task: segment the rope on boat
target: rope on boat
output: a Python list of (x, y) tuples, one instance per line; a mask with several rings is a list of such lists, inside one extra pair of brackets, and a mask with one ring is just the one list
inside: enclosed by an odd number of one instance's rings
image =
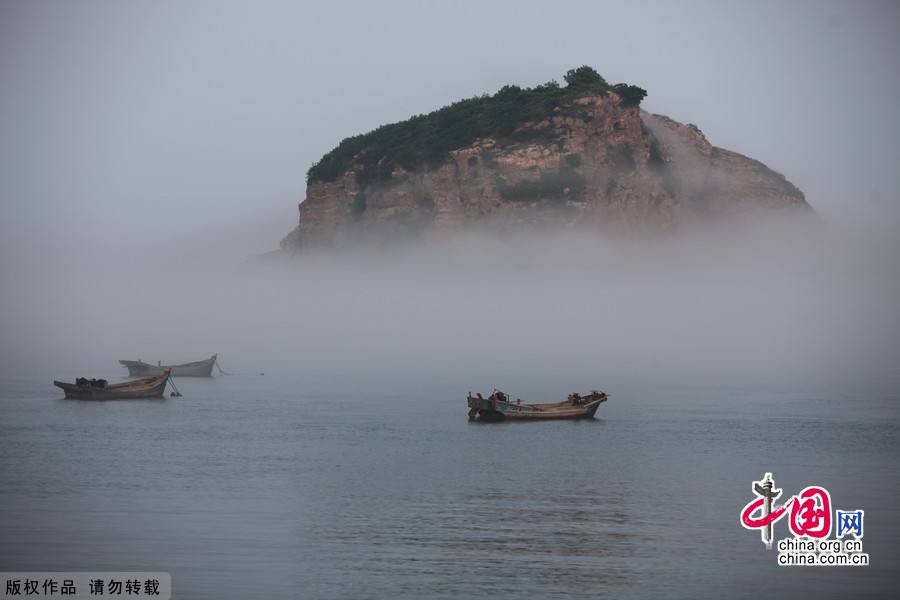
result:
[(182, 393), (179, 391), (174, 382), (174, 378), (170, 375), (168, 381), (171, 386), (172, 386), (173, 390), (173, 391), (170, 396), (178, 397), (182, 397)]
[(224, 371), (219, 364), (219, 360), (217, 355), (215, 361), (215, 364), (219, 373), (223, 375), (232, 375), (232, 373)]

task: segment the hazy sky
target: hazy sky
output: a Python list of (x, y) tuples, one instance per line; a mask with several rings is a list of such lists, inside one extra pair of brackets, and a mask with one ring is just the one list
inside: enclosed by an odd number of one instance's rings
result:
[(900, 5), (896, 2), (397, 2), (122, 2), (3, 0), (0, 4), (0, 235), (6, 244), (55, 242), (65, 249), (98, 235), (107, 248), (132, 247), (132, 242), (226, 236), (236, 255), (272, 249), (296, 222), (296, 205), (304, 196), (306, 168), (344, 137), (512, 82), (526, 86), (561, 77), (572, 66), (591, 64), (610, 80), (637, 83), (650, 91), (644, 108), (699, 125), (714, 144), (750, 155), (784, 174), (806, 192), (810, 202), (825, 214), (846, 207), (896, 204), (900, 195), (900, 119), (896, 113), (900, 81)]

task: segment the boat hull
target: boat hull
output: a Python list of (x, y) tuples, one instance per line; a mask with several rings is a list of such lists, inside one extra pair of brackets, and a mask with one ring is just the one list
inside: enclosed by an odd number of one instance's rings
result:
[(64, 391), (66, 399), (93, 400), (117, 400), (151, 398), (159, 398), (163, 397), (170, 373), (166, 372), (161, 375), (120, 384), (114, 384), (103, 387), (96, 387), (89, 385), (81, 386), (65, 382), (54, 381), (54, 385)]
[(120, 364), (124, 366), (128, 369), (130, 377), (142, 377), (157, 376), (163, 374), (167, 369), (171, 369), (172, 376), (181, 377), (211, 377), (213, 368), (216, 362), (217, 355), (214, 355), (206, 360), (176, 365), (153, 365), (142, 361), (120, 360)]
[(506, 400), (499, 400), (493, 397), (485, 398), (469, 395), (467, 399), (469, 410), (469, 418), (487, 421), (530, 421), (592, 419), (601, 403), (607, 400), (606, 394), (600, 393), (581, 402), (566, 401), (554, 404), (536, 405), (513, 403)]

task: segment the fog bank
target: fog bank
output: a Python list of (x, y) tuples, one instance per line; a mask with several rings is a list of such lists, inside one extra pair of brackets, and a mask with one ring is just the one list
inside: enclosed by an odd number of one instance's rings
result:
[(227, 369), (247, 373), (398, 377), (442, 377), (459, 381), (460, 389), (485, 385), (526, 385), (548, 379), (571, 381), (570, 387), (602, 387), (607, 380), (697, 384), (788, 385), (872, 384), (894, 390), (898, 382), (896, 358), (900, 353), (900, 281), (895, 264), (898, 248), (896, 219), (873, 222), (768, 222), (740, 228), (689, 231), (665, 240), (614, 241), (569, 233), (502, 238), (472, 235), (368, 251), (311, 254), (291, 261), (236, 261), (224, 251), (230, 239), (172, 240), (115, 251), (85, 242), (65, 253), (57, 244), (3, 252), (0, 324), (0, 368), (4, 374), (116, 376), (125, 372), (115, 362), (121, 358), (173, 362), (200, 359), (217, 351)]

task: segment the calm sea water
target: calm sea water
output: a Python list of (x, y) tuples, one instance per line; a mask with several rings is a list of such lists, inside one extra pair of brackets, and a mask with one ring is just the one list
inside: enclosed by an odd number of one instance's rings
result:
[[(467, 422), (463, 390), (445, 381), (372, 381), (340, 375), (297, 377), (268, 375), (177, 381), (185, 397), (123, 402), (65, 402), (45, 378), (5, 378), (0, 384), (0, 570), (169, 571), (176, 598), (444, 598), (747, 597), (894, 595), (900, 575), (898, 468), (900, 461), (900, 400), (897, 395), (864, 390), (697, 389), (648, 385), (607, 388), (612, 397), (592, 422), (481, 424)], [(865, 509), (865, 548), (873, 563), (867, 568), (786, 568), (776, 566), (775, 551), (766, 551), (757, 534), (738, 525), (738, 511), (750, 498), (750, 484), (769, 470), (787, 494), (817, 482), (829, 488), (836, 508)]]

